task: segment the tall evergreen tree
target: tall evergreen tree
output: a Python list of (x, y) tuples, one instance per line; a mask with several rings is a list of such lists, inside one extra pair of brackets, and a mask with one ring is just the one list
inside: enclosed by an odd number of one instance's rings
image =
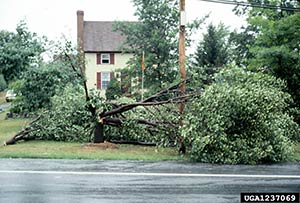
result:
[(229, 33), (228, 28), (222, 23), (217, 26), (212, 25), (214, 24), (209, 24), (207, 28), (207, 33), (203, 33), (203, 40), (199, 44), (196, 51), (195, 56), (195, 65), (200, 73), (204, 74), (206, 78), (207, 82), (211, 82), (213, 74), (217, 72), (220, 68), (227, 64), (230, 60), (229, 53), (229, 46), (228, 39)]

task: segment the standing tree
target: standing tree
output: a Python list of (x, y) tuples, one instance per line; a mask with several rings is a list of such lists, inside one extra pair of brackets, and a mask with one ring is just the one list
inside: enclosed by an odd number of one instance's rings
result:
[(228, 39), (229, 33), (228, 29), (225, 25), (221, 23), (217, 27), (210, 23), (207, 29), (207, 33), (203, 34), (203, 40), (199, 44), (195, 56), (195, 65), (199, 70), (196, 72), (201, 72), (207, 81), (207, 82), (211, 82), (213, 74), (217, 72), (222, 67), (228, 63), (230, 59), (229, 54), (229, 44)]
[[(254, 57), (250, 62), (250, 68), (268, 73), (284, 80), (287, 82), (288, 91), (292, 96), (294, 100), (296, 108), (300, 109), (300, 54), (299, 52), (300, 48), (299, 43), (300, 35), (299, 31), (300, 27), (300, 14), (295, 14), (275, 21), (258, 17), (253, 19), (252, 23), (258, 26), (261, 31), (257, 38), (255, 43), (250, 50), (253, 53)], [(300, 123), (300, 114), (297, 115), (297, 122)]]
[[(249, 49), (255, 44), (256, 38), (261, 34), (263, 34), (260, 26), (256, 23), (253, 23), (258, 19), (263, 18), (274, 22), (278, 20), (289, 16), (295, 14), (294, 8), (300, 5), (297, 1), (281, 0), (270, 1), (256, 0), (247, 0), (254, 7), (247, 7), (237, 6), (234, 10), (237, 15), (242, 16), (246, 16), (248, 24), (242, 27), (240, 32), (236, 31), (230, 34), (230, 40), (232, 44), (233, 48), (232, 52), (233, 61), (238, 65), (249, 66), (249, 59), (255, 58), (255, 53)], [(276, 9), (270, 9), (269, 7), (278, 8)], [(284, 7), (284, 9), (280, 8)]]
[(36, 67), (30, 67), (27, 71), (22, 74), (22, 79), (15, 82), (10, 85), (13, 87), (14, 91), (18, 93), (17, 99), (13, 102), (13, 106), (12, 111), (19, 113), (27, 113), (34, 112), (42, 108), (49, 108), (51, 104), (51, 97), (52, 97), (59, 92), (63, 91), (63, 90), (68, 83), (79, 84), (79, 81), (76, 77), (74, 73), (64, 66), (65, 64), (58, 62), (51, 62), (53, 63), (43, 64), (45, 63), (40, 64)]
[[(300, 123), (300, 114), (296, 112), (300, 110), (300, 76), (299, 71), (300, 65), (299, 42), (300, 36), (298, 31), (300, 27), (300, 16), (295, 9), (299, 9), (299, 2), (286, 0), (264, 1), (260, 0), (252, 1), (249, 2), (256, 5), (256, 7), (251, 9), (245, 9), (237, 8), (236, 11), (240, 14), (247, 15), (247, 19), (248, 25), (246, 29), (247, 33), (247, 38), (243, 37), (245, 42), (248, 37), (250, 43), (245, 44), (244, 50), (250, 57), (247, 59), (246, 64), (250, 69), (263, 72), (268, 73), (287, 82), (287, 90), (292, 96), (294, 100), (294, 104), (292, 106), (297, 110), (294, 115), (298, 123)], [(273, 6), (277, 9), (265, 9)]]
[(21, 73), (27, 69), (29, 65), (35, 62), (40, 59), (40, 55), (44, 50), (44, 46), (42, 40), (34, 33), (29, 32), (24, 22), (20, 22), (17, 26), (16, 33), (9, 32), (4, 30), (0, 31), (0, 71), (4, 76), (6, 82), (9, 82), (20, 77)]
[(175, 78), (177, 71), (177, 52), (178, 42), (177, 38), (178, 28), (178, 21), (179, 15), (177, 1), (171, 0), (172, 1), (166, 0), (159, 1), (151, 0), (133, 0), (134, 5), (136, 8), (135, 16), (138, 16), (139, 22), (137, 23), (128, 23), (120, 22), (116, 24), (116, 29), (121, 31), (128, 37), (124, 47), (127, 47), (127, 50), (134, 52), (135, 56), (130, 62), (131, 70), (131, 75), (135, 76), (140, 75), (141, 67), (141, 59), (142, 51), (145, 51), (145, 64), (146, 68), (145, 73), (145, 87), (154, 86), (162, 89), (164, 83), (168, 82), (172, 82)]
[[(163, 88), (169, 83), (173, 82), (178, 74), (178, 31), (179, 21), (178, 0), (163, 0), (159, 1), (153, 0), (133, 0), (133, 3), (136, 8), (135, 16), (137, 16), (139, 21), (137, 23), (119, 22), (115, 25), (116, 30), (120, 30), (123, 34), (127, 36), (127, 40), (123, 47), (125, 52), (126, 51), (134, 52), (135, 57), (130, 62), (130, 67), (129, 74), (133, 77), (141, 76), (141, 60), (142, 52), (145, 51), (145, 87), (150, 90), (149, 92), (153, 92)], [(203, 20), (204, 19), (199, 19), (188, 25), (188, 31), (190, 34), (193, 30), (198, 29)]]
[(229, 40), (232, 47), (232, 52), (231, 56), (232, 60), (236, 65), (241, 66), (247, 66), (249, 62), (248, 60), (253, 57), (253, 55), (250, 51), (250, 46), (255, 42), (254, 29), (252, 26), (241, 27), (241, 32), (235, 31), (231, 33), (230, 32), (230, 36)]

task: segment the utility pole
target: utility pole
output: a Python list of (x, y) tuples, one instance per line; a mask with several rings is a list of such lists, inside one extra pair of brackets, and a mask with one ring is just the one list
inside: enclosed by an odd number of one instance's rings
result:
[[(186, 85), (186, 72), (185, 63), (186, 59), (185, 52), (185, 29), (186, 21), (185, 4), (185, 0), (179, 0), (180, 21), (179, 32), (179, 69), (181, 84), (179, 88), (179, 90), (182, 96), (185, 95)], [(179, 125), (183, 125), (184, 104), (184, 103), (183, 101), (179, 103), (179, 110), (180, 116)], [(186, 151), (185, 146), (183, 142), (182, 137), (179, 137), (178, 141), (181, 145), (179, 151), (180, 152), (184, 154)]]
[(141, 99), (143, 102), (144, 98), (144, 78), (145, 64), (145, 57), (144, 59), (145, 55), (143, 50), (142, 55), (142, 65), (141, 63), (142, 71), (142, 90), (141, 94), (142, 93)]
[[(185, 29), (186, 21), (185, 4), (185, 0), (180, 0), (179, 7), (180, 13), (180, 17), (179, 36), (179, 69), (181, 82), (182, 82), (179, 88), (180, 91), (183, 96), (185, 94), (186, 86), (186, 73), (185, 62), (186, 58), (185, 53)], [(179, 111), (182, 115), (184, 111), (184, 104), (182, 101), (179, 105)]]

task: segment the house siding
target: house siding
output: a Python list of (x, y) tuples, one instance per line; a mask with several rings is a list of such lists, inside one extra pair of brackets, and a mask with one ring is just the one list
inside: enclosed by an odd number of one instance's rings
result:
[[(86, 64), (86, 68), (87, 86), (89, 90), (93, 89), (97, 89), (97, 85), (99, 82), (99, 78), (97, 82), (97, 73), (104, 72), (116, 72), (116, 70), (121, 69), (126, 67), (127, 65), (128, 60), (133, 57), (133, 54), (129, 54), (115, 53), (113, 55), (113, 64), (97, 64), (97, 53), (85, 53)], [(101, 90), (101, 96), (105, 97), (105, 90)]]

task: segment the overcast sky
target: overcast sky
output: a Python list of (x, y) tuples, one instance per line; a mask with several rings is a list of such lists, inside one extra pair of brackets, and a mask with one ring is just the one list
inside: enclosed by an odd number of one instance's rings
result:
[[(130, 0), (0, 0), (0, 29), (5, 30), (14, 31), (18, 22), (23, 19), (25, 19), (30, 31), (35, 32), (39, 35), (44, 35), (53, 40), (59, 39), (63, 35), (75, 41), (76, 37), (76, 10), (83, 10), (85, 13), (85, 20), (92, 21), (107, 21), (120, 20), (133, 21), (138, 19), (134, 15), (135, 8), (133, 6)], [(187, 20), (190, 21), (198, 17), (202, 17), (211, 12), (209, 19), (205, 22), (219, 23), (221, 21), (233, 28), (238, 28), (242, 25), (243, 20), (237, 16), (231, 10), (235, 7), (231, 5), (224, 5), (205, 2), (197, 0), (186, 0), (186, 6)]]

